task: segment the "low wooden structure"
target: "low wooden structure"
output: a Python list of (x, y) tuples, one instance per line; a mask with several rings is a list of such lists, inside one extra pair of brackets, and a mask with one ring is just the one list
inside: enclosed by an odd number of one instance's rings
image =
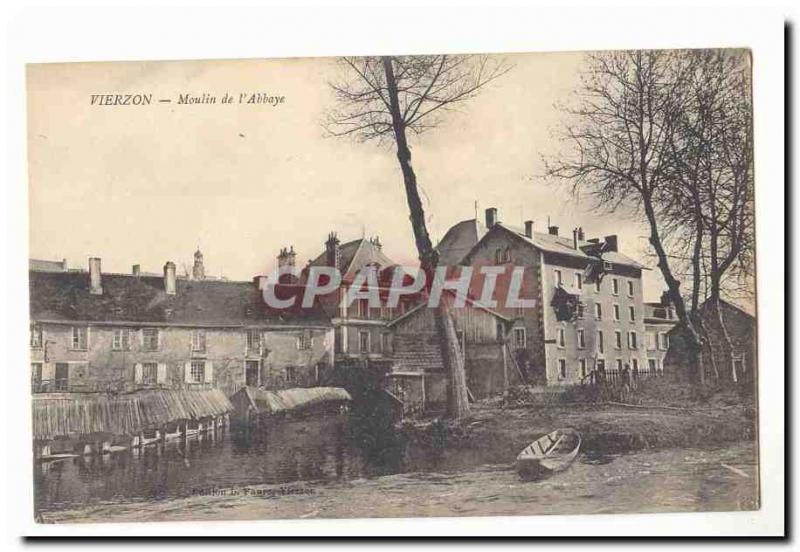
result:
[(219, 389), (197, 390), (172, 390), (159, 389), (140, 391), (118, 395), (66, 393), (38, 394), (33, 396), (32, 407), (34, 450), (35, 457), (42, 460), (80, 454), (101, 454), (140, 447), (216, 430), (225, 426), (229, 412), (234, 409), (230, 401)]
[(337, 387), (324, 387), (294, 388), (275, 391), (251, 387), (244, 387), (230, 398), (233, 407), (232, 422), (241, 425), (248, 425), (257, 422), (261, 416), (303, 411), (324, 405), (331, 405), (335, 406), (352, 401), (351, 396), (345, 389)]

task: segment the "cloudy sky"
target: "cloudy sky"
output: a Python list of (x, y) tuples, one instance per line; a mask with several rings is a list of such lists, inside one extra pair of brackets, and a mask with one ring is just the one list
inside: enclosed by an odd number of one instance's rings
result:
[[(279, 248), (293, 244), (301, 263), (319, 254), (329, 231), (337, 231), (342, 241), (378, 234), (388, 255), (398, 262), (413, 261), (415, 253), (401, 177), (393, 151), (388, 147), (323, 136), (320, 122), (333, 100), (328, 83), (339, 71), (332, 59), (269, 60), (70, 64), (29, 66), (28, 77), (30, 196), (30, 257), (67, 260), (72, 267), (85, 267), (89, 255), (103, 258), (103, 271), (129, 272), (132, 264), (141, 264), (144, 271), (159, 272), (168, 259), (189, 267), (196, 247), (203, 249), (207, 274), (245, 280), (273, 269)], [(543, 183), (541, 157), (557, 150), (551, 133), (560, 120), (554, 105), (574, 88), (583, 56), (571, 53), (508, 55), (515, 68), (458, 111), (448, 114), (443, 126), (412, 142), (414, 160), (433, 237), (437, 241), (453, 223), (474, 217), (476, 200), (481, 218), (486, 207), (498, 207), (501, 221), (521, 225), (522, 220), (534, 219), (537, 231), (545, 231), (548, 218), (566, 234), (580, 224), (590, 237), (618, 233), (622, 251), (650, 266), (643, 227), (626, 217), (595, 214), (589, 204), (574, 202), (567, 190)], [(147, 106), (91, 106), (91, 94), (153, 94), (153, 103)], [(285, 96), (283, 105), (221, 105), (222, 96), (254, 92)], [(645, 274), (645, 299), (657, 299), (663, 286), (657, 270)], [(177, 105), (179, 93), (216, 95), (217, 104)]]

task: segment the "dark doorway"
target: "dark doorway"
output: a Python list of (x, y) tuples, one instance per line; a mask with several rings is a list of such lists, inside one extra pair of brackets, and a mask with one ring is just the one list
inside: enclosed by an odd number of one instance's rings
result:
[(57, 391), (68, 391), (69, 365), (66, 363), (57, 363), (55, 366), (54, 389)]
[(246, 385), (249, 386), (258, 387), (260, 382), (259, 383), (260, 375), (260, 361), (256, 360), (247, 360), (245, 363), (245, 373)]

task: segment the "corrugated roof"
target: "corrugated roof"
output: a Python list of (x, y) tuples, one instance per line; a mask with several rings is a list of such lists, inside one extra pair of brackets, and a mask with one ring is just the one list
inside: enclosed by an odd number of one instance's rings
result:
[(54, 273), (29, 271), (31, 317), (35, 320), (118, 322), (142, 322), (172, 324), (205, 325), (286, 324), (320, 323), (329, 324), (329, 319), (319, 306), (307, 309), (277, 310), (268, 308), (255, 284), (251, 282), (213, 281), (176, 279), (176, 295), (168, 295), (164, 289), (164, 279), (160, 277), (102, 274), (102, 295), (92, 295), (89, 290), (89, 274), (85, 272), (70, 272)]
[(86, 435), (94, 433), (135, 434), (144, 429), (155, 427), (180, 420), (197, 419), (221, 415), (232, 410), (234, 406), (220, 389), (204, 390), (150, 390), (115, 396), (96, 395), (53, 397), (42, 397), (34, 395), (32, 403), (33, 435), (34, 439), (50, 439), (58, 436), (77, 435)]

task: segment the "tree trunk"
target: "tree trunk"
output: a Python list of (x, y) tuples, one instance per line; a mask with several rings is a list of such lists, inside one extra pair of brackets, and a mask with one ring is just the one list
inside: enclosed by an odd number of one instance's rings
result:
[(725, 359), (730, 366), (731, 383), (738, 383), (738, 377), (735, 366), (732, 341), (728, 332), (721, 312), (719, 295), (715, 294), (713, 296), (713, 306), (720, 328), (722, 334), (725, 351), (726, 352)]
[[(385, 74), (397, 152), (397, 157), (402, 171), (412, 227), (422, 269), (426, 273), (428, 285), (432, 282), (434, 272), (438, 263), (438, 254), (432, 245), (426, 226), (424, 212), (418, 190), (417, 181), (411, 162), (411, 153), (407, 142), (405, 124), (400, 110), (397, 86), (391, 57), (382, 57)], [(469, 415), (469, 405), (467, 396), (465, 371), (452, 318), (447, 307), (443, 304), (434, 310), (438, 338), (442, 348), (442, 357), (445, 371), (448, 375), (450, 384), (448, 388), (448, 414), (451, 418), (459, 419)]]

